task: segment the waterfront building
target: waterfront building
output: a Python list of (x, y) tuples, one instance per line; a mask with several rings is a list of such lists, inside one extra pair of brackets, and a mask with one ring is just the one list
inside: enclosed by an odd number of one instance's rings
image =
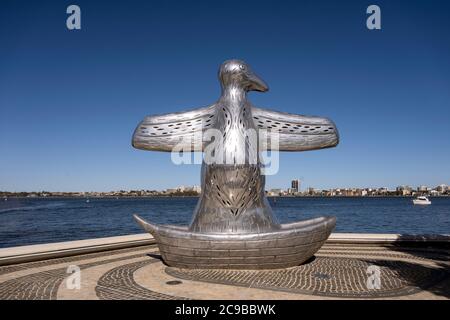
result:
[(397, 195), (404, 196), (410, 196), (412, 193), (412, 189), (411, 187), (406, 185), (402, 185), (397, 187), (396, 190)]
[(438, 196), (441, 194), (436, 190), (432, 190), (428, 193), (432, 196)]
[(300, 183), (298, 179), (294, 180), (292, 180), (291, 183), (291, 189), (295, 190), (293, 191), (295, 192), (299, 192), (300, 188)]
[(313, 196), (313, 195), (317, 195), (320, 194), (320, 191), (315, 189), (316, 188), (309, 187), (307, 190), (307, 194)]
[(283, 194), (283, 190), (281, 189), (271, 189), (270, 191), (269, 189), (268, 196), (282, 196)]
[(448, 190), (448, 186), (446, 184), (442, 184), (438, 186), (434, 189), (441, 194), (445, 194)]

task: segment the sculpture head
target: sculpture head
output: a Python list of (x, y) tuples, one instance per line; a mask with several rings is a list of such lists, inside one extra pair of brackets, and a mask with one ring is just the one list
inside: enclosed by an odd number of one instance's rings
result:
[(219, 79), (223, 88), (232, 87), (236, 87), (242, 89), (246, 91), (254, 91), (265, 92), (269, 90), (267, 84), (252, 71), (249, 65), (248, 65), (243, 61), (234, 59), (225, 61), (221, 66), (219, 70)]

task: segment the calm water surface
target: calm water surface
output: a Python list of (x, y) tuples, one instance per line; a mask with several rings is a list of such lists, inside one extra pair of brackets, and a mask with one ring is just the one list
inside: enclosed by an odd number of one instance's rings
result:
[[(198, 198), (171, 198), (91, 199), (88, 204), (85, 199), (35, 199), (31, 198), (17, 199), (10, 198), (7, 202), (0, 198), (0, 247), (34, 244), (130, 234), (143, 232), (134, 222), (131, 214), (136, 213), (153, 222), (184, 225), (188, 224)], [(281, 223), (291, 222), (326, 215), (337, 216), (336, 232), (426, 234), (450, 234), (450, 198), (431, 198), (432, 206), (413, 206), (411, 198), (331, 198), (309, 197), (307, 198), (277, 198), (274, 204), (274, 198), (268, 199)]]

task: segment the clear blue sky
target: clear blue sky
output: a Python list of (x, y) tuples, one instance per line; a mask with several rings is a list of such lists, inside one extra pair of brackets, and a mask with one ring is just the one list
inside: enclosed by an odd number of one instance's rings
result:
[[(292, 178), (303, 179), (302, 188), (312, 186), (317, 188), (409, 185), (450, 183), (450, 1), (244, 1), (29, 1), (2, 1), (0, 15), (0, 190), (101, 191), (120, 189), (159, 189), (181, 185), (199, 184), (199, 166), (175, 166), (167, 153), (147, 152), (131, 148), (130, 141), (134, 128), (145, 115), (178, 111), (213, 103), (221, 93), (216, 75), (218, 67), (225, 59), (238, 58), (246, 60), (271, 87), (268, 93), (251, 93), (250, 98), (254, 104), (287, 112), (327, 116), (335, 121), (340, 131), (341, 142), (337, 148), (299, 153), (282, 153), (279, 174), (267, 178), (267, 188), (288, 187)], [(369, 31), (366, 27), (366, 7), (377, 3), (382, 9), (382, 31)], [(66, 7), (77, 3), (82, 9), (82, 31), (66, 30)]]

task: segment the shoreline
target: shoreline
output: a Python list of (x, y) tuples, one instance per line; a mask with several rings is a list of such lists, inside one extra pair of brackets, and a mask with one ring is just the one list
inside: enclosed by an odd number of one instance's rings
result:
[[(200, 196), (184, 196), (176, 195), (172, 196), (168, 195), (153, 195), (151, 196), (44, 196), (46, 197), (38, 196), (16, 196), (0, 197), (4, 199), (47, 199), (89, 199), (124, 199), (157, 198), (197, 198)], [(412, 199), (416, 197), (414, 196), (379, 195), (367, 196), (328, 196), (312, 195), (292, 196), (284, 195), (282, 196), (265, 196), (268, 198), (348, 198), (401, 198)], [(426, 197), (433, 198), (449, 198), (450, 195), (438, 195), (432, 196), (430, 195)]]

